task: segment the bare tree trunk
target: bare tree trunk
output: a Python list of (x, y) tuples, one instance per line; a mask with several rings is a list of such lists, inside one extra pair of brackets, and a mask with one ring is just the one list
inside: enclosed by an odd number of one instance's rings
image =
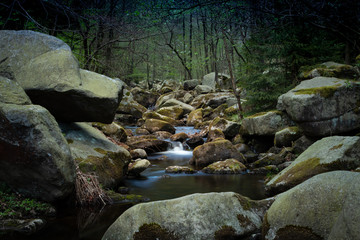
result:
[[(191, 73), (192, 71), (192, 58), (193, 54), (192, 49), (192, 42), (193, 26), (192, 22), (193, 16), (190, 12), (189, 25), (189, 67), (188, 67)], [(188, 77), (191, 78), (191, 76)]]
[[(185, 15), (184, 15), (182, 19), (182, 29), (183, 45), (183, 51), (184, 55), (183, 56), (183, 61), (185, 64), (185, 66), (187, 61), (186, 56), (186, 30)], [(187, 79), (187, 72), (185, 68), (184, 71), (185, 69), (184, 74), (184, 79)]]
[(237, 100), (238, 108), (238, 115), (240, 120), (243, 119), (243, 115), (242, 114), (243, 110), (242, 108), (240, 96), (240, 92), (237, 91), (236, 86), (236, 85), (232, 69), (232, 65), (230, 55), (230, 49), (228, 46), (227, 40), (226, 39), (224, 30), (222, 30), (223, 35), (223, 39), (225, 48), (225, 53), (228, 64), (229, 72), (232, 85), (232, 89), (235, 96)]

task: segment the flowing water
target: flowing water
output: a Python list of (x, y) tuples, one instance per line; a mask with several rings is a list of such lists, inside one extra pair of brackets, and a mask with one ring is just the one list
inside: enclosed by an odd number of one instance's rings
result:
[[(148, 159), (151, 163), (150, 167), (142, 173), (140, 178), (125, 179), (124, 185), (130, 189), (130, 193), (143, 195), (152, 201), (170, 199), (175, 198), (194, 193), (221, 192), (232, 191), (254, 199), (261, 199), (265, 197), (264, 188), (263, 176), (259, 176), (246, 174), (234, 175), (212, 175), (199, 172), (194, 174), (169, 174), (165, 173), (165, 167), (175, 165), (188, 166), (189, 159), (192, 157), (192, 151), (184, 149), (183, 145), (177, 142), (173, 142), (173, 147), (167, 151), (150, 155)], [(20, 236), (18, 235), (5, 238), (11, 240), (65, 240), (100, 240), (107, 228), (131, 205), (115, 205), (104, 207), (102, 210), (71, 210), (62, 214), (56, 219), (50, 220), (44, 229), (35, 235), (27, 236)], [(198, 131), (188, 127), (178, 127), (176, 132), (184, 132), (189, 134), (193, 134)], [(137, 128), (132, 128), (133, 131)]]

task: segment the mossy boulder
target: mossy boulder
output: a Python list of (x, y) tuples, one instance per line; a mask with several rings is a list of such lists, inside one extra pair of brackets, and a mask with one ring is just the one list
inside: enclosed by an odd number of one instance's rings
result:
[(202, 122), (203, 120), (203, 110), (202, 108), (198, 108), (200, 109), (193, 110), (188, 116), (187, 120), (186, 125), (190, 126), (194, 126)]
[(277, 196), (275, 201), (267, 212), (264, 218), (263, 229), (263, 238), (267, 240), (282, 239), (311, 239), (315, 240), (326, 239), (330, 240), (347, 239), (359, 239), (360, 233), (360, 229), (358, 225), (360, 221), (360, 203), (358, 200), (360, 197), (360, 173), (345, 171), (334, 171), (315, 176), (288, 191)]
[(182, 239), (186, 240), (201, 239), (215, 239), (215, 235), (219, 236), (222, 229), (226, 226), (233, 228), (233, 238), (243, 238), (259, 231), (262, 223), (262, 218), (273, 199), (268, 199), (260, 201), (254, 201), (235, 193), (230, 192), (219, 193), (194, 194), (176, 199), (137, 204), (126, 211), (108, 228), (101, 240), (110, 240), (121, 239), (125, 240), (136, 239), (168, 239)]
[(130, 153), (124, 148), (115, 144), (106, 138), (106, 136), (99, 130), (86, 123), (73, 123), (69, 124), (61, 123), (60, 126), (69, 144), (73, 157), (78, 164), (80, 170), (85, 173), (95, 173), (98, 177), (99, 182), (103, 187), (108, 188), (117, 187), (123, 179), (127, 171), (128, 165), (131, 159)]
[(317, 77), (310, 80), (303, 81), (293, 89), (279, 97), (277, 108), (286, 112), (298, 125), (303, 131), (305, 135), (322, 137), (352, 131), (360, 128), (360, 85), (358, 82), (343, 80), (336, 78)]
[(163, 115), (157, 112), (152, 111), (148, 111), (144, 113), (143, 114), (142, 118), (146, 120), (149, 119), (156, 119), (164, 121), (170, 123), (168, 124), (177, 125), (180, 123), (178, 121), (173, 118)]
[(360, 137), (352, 137), (335, 136), (324, 138), (316, 142), (295, 159), (293, 163), (282, 171), (266, 184), (267, 193), (274, 194), (285, 191), (318, 174), (325, 172), (337, 170), (352, 170), (357, 168), (360, 164)]
[(0, 103), (0, 181), (4, 182), (21, 195), (50, 202), (62, 201), (74, 193), (75, 181), (75, 166), (68, 143), (62, 134), (58, 125), (53, 116), (44, 108), (38, 105), (20, 105)]
[(150, 161), (149, 161), (145, 159), (136, 159), (129, 164), (128, 169), (128, 175), (137, 176), (139, 176), (141, 172), (145, 171), (151, 164)]
[(227, 120), (223, 118), (217, 117), (210, 123), (209, 128), (209, 132), (212, 130), (218, 129), (222, 131), (224, 134), (226, 138), (230, 139), (236, 136), (239, 132), (240, 128), (240, 124), (236, 122), (230, 121)]
[(313, 78), (322, 76), (323, 77), (333, 77), (345, 79), (358, 79), (360, 75), (360, 72), (354, 67), (350, 65), (336, 63), (334, 62), (326, 62), (315, 66), (310, 70), (302, 70), (304, 71), (300, 73), (300, 78), (305, 79), (311, 79)]
[(159, 109), (163, 107), (170, 107), (174, 106), (181, 107), (183, 110), (184, 114), (187, 114), (194, 110), (195, 108), (190, 105), (180, 101), (176, 99), (171, 98), (160, 105), (157, 109)]
[(92, 126), (97, 128), (107, 136), (114, 140), (118, 142), (126, 142), (128, 136), (126, 130), (121, 126), (115, 123), (114, 122), (110, 124), (106, 124), (95, 122), (96, 123), (92, 123)]
[(22, 88), (15, 80), (11, 80), (7, 78), (0, 76), (0, 102), (10, 104), (25, 105), (32, 104), (30, 99)]
[(170, 137), (170, 140), (173, 141), (178, 141), (183, 142), (187, 139), (189, 138), (188, 134), (184, 133), (185, 132), (182, 132), (175, 134)]
[(163, 107), (157, 110), (156, 112), (164, 116), (166, 116), (173, 119), (177, 120), (181, 119), (184, 113), (184, 111), (182, 107), (178, 106), (172, 106), (170, 107)]
[(294, 141), (295, 141), (301, 137), (302, 135), (302, 134), (301, 130), (297, 127), (296, 126), (294, 127), (288, 127), (281, 130), (275, 133), (274, 144), (275, 146), (280, 147), (291, 147)]
[(204, 167), (212, 163), (228, 159), (233, 158), (242, 162), (246, 161), (245, 160), (244, 156), (234, 147), (230, 141), (222, 139), (223, 140), (216, 140), (212, 142), (206, 143), (197, 147), (193, 151), (193, 156), (191, 160), (191, 164)]
[(168, 122), (162, 120), (156, 119), (146, 119), (145, 124), (142, 126), (146, 129), (151, 133), (153, 133), (157, 131), (166, 131), (173, 134), (175, 133), (175, 129), (173, 125)]
[(246, 166), (242, 163), (235, 159), (226, 159), (226, 160), (213, 163), (202, 169), (202, 172), (212, 174), (237, 174), (244, 173), (246, 170)]
[(141, 149), (145, 150), (148, 154), (150, 153), (159, 152), (167, 150), (169, 146), (169, 142), (162, 140), (157, 139), (155, 136), (151, 135), (145, 135), (143, 136), (137, 136), (129, 137), (126, 143), (133, 149)]
[(197, 171), (189, 167), (185, 166), (170, 166), (165, 169), (165, 173), (175, 173), (173, 174), (181, 173), (192, 174), (197, 172)]
[(16, 31), (5, 30), (0, 32), (0, 59), (5, 60), (0, 63), (0, 72), (5, 76), (12, 80), (16, 80), (25, 91), (33, 103), (44, 107), (57, 119), (64, 121), (97, 121), (106, 123), (110, 123), (113, 121), (116, 109), (122, 97), (123, 83), (100, 74), (80, 69), (78, 62), (73, 55), (69, 46), (61, 40), (52, 36), (28, 30)]

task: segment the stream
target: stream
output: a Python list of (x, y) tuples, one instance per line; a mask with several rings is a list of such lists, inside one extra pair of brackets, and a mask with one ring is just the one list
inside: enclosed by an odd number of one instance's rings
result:
[[(236, 192), (255, 200), (264, 198), (265, 197), (263, 176), (246, 174), (226, 175), (215, 175), (198, 172), (194, 174), (171, 174), (165, 173), (165, 168), (172, 165), (187, 166), (192, 154), (192, 150), (184, 150), (182, 144), (175, 142), (172, 148), (167, 151), (154, 154), (147, 156), (152, 165), (142, 173), (140, 178), (129, 178), (124, 181), (124, 185), (130, 189), (130, 193), (143, 195), (152, 201), (170, 199), (179, 197), (194, 193), (221, 192), (225, 192), (229, 191)], [(98, 210), (85, 209), (79, 210), (71, 209), (65, 212), (60, 213), (60, 216), (55, 219), (49, 221), (43, 230), (31, 236), (26, 236), (16, 235), (7, 239), (12, 240), (46, 240), (50, 239), (55, 240), (99, 240), (107, 229), (130, 205), (115, 204)], [(188, 134), (193, 134), (199, 131), (189, 127), (177, 127), (176, 132), (184, 132)], [(134, 131), (137, 128), (130, 128)]]

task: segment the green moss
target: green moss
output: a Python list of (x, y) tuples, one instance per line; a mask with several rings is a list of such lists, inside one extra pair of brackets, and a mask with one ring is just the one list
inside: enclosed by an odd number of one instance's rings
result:
[(101, 154), (105, 155), (109, 152), (101, 148), (94, 148), (94, 150)]
[(133, 238), (135, 240), (153, 240), (157, 239), (162, 240), (176, 240), (181, 239), (175, 236), (175, 234), (168, 231), (162, 228), (159, 224), (155, 223), (152, 223), (148, 224), (143, 224), (139, 229), (139, 231), (134, 233)]
[(333, 150), (341, 148), (343, 145), (344, 144), (340, 144), (335, 146), (334, 145), (331, 149), (330, 147), (330, 150)]
[(315, 88), (301, 89), (295, 91), (295, 95), (300, 95), (304, 94), (311, 95), (318, 94), (322, 97), (325, 98), (329, 98), (333, 96), (336, 91), (337, 91), (339, 86), (341, 86), (341, 84), (336, 84), (338, 85), (331, 86), (327, 86)]
[(216, 231), (214, 236), (215, 240), (228, 240), (237, 239), (238, 236), (237, 235), (234, 228), (230, 226), (224, 225), (226, 226), (222, 226), (221, 229), (220, 229)]
[(275, 183), (279, 183), (283, 181), (287, 182), (290, 178), (296, 185), (299, 183), (310, 177), (318, 174), (322, 172), (323, 172), (323, 167), (321, 167), (320, 162), (320, 158), (310, 158), (297, 164), (289, 170), (287, 171), (276, 180)]
[(241, 206), (242, 206), (244, 210), (251, 210), (252, 206), (251, 200), (248, 198), (243, 196), (237, 195), (238, 201), (239, 201)]
[(264, 112), (260, 112), (247, 117), (248, 118), (253, 118), (265, 115), (269, 113), (270, 112), (272, 112), (278, 115), (282, 115), (283, 113), (280, 111), (276, 110), (272, 110), (270, 111)]

